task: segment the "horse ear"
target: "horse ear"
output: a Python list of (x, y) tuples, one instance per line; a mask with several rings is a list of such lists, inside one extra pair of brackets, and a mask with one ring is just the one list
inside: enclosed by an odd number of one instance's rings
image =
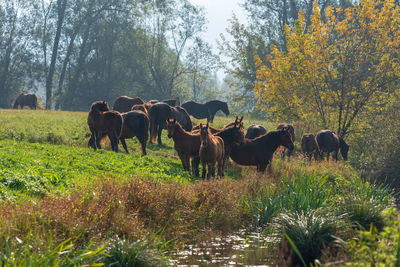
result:
[(200, 123), (200, 129), (204, 128), (203, 127), (202, 123)]
[(206, 128), (210, 127), (209, 126), (208, 122), (207, 121)]
[(173, 118), (173, 123), (176, 123), (176, 118)]
[(243, 119), (243, 116), (241, 116), (240, 121), (241, 123)]
[(239, 117), (237, 116), (236, 115), (235, 122), (237, 122)]

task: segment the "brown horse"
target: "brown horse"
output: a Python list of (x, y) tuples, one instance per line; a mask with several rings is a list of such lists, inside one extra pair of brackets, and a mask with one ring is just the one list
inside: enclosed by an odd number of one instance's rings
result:
[(121, 96), (115, 99), (113, 106), (113, 109), (122, 113), (123, 112), (128, 112), (130, 111), (132, 106), (135, 105), (140, 104), (144, 104), (144, 101), (139, 97), (132, 98), (132, 97), (125, 96)]
[[(191, 133), (184, 130), (177, 120), (173, 118), (168, 118), (166, 124), (168, 134), (168, 138), (173, 138), (174, 142), (174, 147), (177, 152), (179, 157), (181, 160), (184, 170), (190, 172), (196, 176), (199, 176), (199, 168), (198, 170), (199, 160), (200, 135)], [(191, 162), (191, 168), (189, 167)]]
[(18, 109), (18, 106), (20, 106), (22, 110), (25, 107), (23, 106), (28, 106), (32, 109), (36, 109), (38, 104), (37, 97), (35, 94), (25, 93), (21, 93), (16, 99), (13, 104), (13, 109)]
[(245, 139), (243, 143), (239, 145), (232, 148), (230, 155), (231, 159), (238, 164), (248, 166), (257, 166), (257, 171), (264, 172), (267, 166), (272, 160), (273, 154), (278, 147), (282, 145), (291, 150), (294, 148), (293, 142), (287, 128), (282, 128), (284, 129), (269, 132), (252, 140)]
[(134, 110), (129, 112), (121, 114), (123, 118), (123, 125), (120, 138), (122, 144), (127, 154), (129, 154), (125, 140), (127, 138), (132, 138), (136, 136), (139, 141), (141, 145), (142, 151), (142, 155), (146, 155), (146, 144), (148, 139), (149, 123), (149, 119), (147, 115), (143, 112), (139, 110)]
[(318, 145), (315, 137), (314, 134), (310, 133), (304, 133), (301, 139), (301, 146), (302, 152), (311, 162), (312, 156), (313, 154), (316, 161), (318, 157), (320, 152), (319, 151), (319, 147)]
[[(287, 128), (291, 137), (293, 143), (294, 143), (296, 138), (295, 137), (295, 133), (293, 125), (285, 123), (284, 123), (277, 125), (277, 130), (280, 130), (284, 128)], [(293, 153), (294, 147), (292, 150), (284, 148), (282, 148), (282, 158), (285, 158), (285, 155), (287, 155), (289, 159), (290, 157)]]
[(197, 103), (193, 101), (189, 101), (182, 104), (181, 106), (186, 109), (187, 112), (194, 117), (198, 119), (200, 119), (207, 118), (207, 122), (211, 122), (212, 123), (215, 116), (216, 112), (220, 110), (225, 113), (226, 117), (227, 116), (229, 115), (229, 111), (227, 103), (222, 101), (216, 100), (211, 100), (213, 101), (209, 101), (204, 104)]
[(121, 133), (123, 122), (123, 118), (119, 112), (115, 111), (110, 111), (107, 101), (95, 101), (91, 106), (88, 116), (87, 122), (89, 126), (91, 133), (91, 137), (88, 143), (88, 145), (93, 147), (96, 151), (96, 147), (101, 149), (100, 141), (106, 132), (110, 140), (113, 151), (118, 152), (118, 139)]
[(179, 107), (171, 107), (167, 104), (162, 102), (157, 103), (152, 105), (148, 112), (150, 119), (150, 142), (155, 142), (157, 137), (158, 144), (162, 145), (161, 136), (162, 131), (165, 126), (165, 121), (169, 118), (175, 118), (179, 123), (186, 131), (190, 131), (192, 128), (192, 123), (188, 114), (183, 108)]
[[(232, 149), (235, 145), (240, 145), (244, 140), (244, 136), (241, 123), (237, 123), (232, 126), (228, 127), (227, 127), (216, 133), (213, 135), (221, 137), (224, 142), (224, 161), (223, 165), (225, 165), (225, 162), (229, 159), (229, 155)], [(222, 171), (222, 176), (224, 176), (224, 174)]]
[(267, 132), (266, 128), (260, 125), (252, 125), (248, 127), (246, 133), (245, 138), (249, 139), (253, 139), (259, 136), (266, 134)]
[(212, 135), (208, 127), (208, 122), (207, 125), (203, 127), (200, 123), (200, 136), (201, 142), (199, 154), (202, 165), (202, 178), (204, 179), (206, 176), (206, 166), (208, 166), (207, 178), (214, 177), (215, 175), (215, 165), (217, 165), (218, 171), (217, 176), (222, 177), (224, 158), (224, 142), (221, 137)]
[(322, 160), (323, 158), (323, 152), (327, 152), (327, 160), (329, 160), (329, 156), (330, 152), (333, 152), (333, 158), (337, 161), (338, 159), (337, 154), (338, 156), (339, 148), (344, 160), (347, 160), (347, 157), (349, 149), (349, 145), (347, 145), (345, 141), (335, 133), (329, 130), (322, 130), (317, 133), (317, 134), (316, 138), (320, 149), (320, 156)]

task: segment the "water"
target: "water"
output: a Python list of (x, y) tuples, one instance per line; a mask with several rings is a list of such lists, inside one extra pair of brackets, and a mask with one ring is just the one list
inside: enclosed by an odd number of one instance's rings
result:
[(240, 231), (228, 236), (217, 237), (205, 242), (189, 245), (182, 251), (177, 252), (171, 257), (173, 258), (172, 263), (178, 266), (261, 266), (268, 266), (268, 259), (271, 259), (271, 249), (267, 246), (273, 242), (257, 232), (249, 232), (245, 230)]

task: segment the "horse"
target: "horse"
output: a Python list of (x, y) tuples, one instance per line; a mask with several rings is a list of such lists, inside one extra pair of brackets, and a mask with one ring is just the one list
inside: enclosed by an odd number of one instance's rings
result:
[(318, 145), (320, 149), (320, 156), (322, 160), (323, 158), (323, 152), (327, 152), (327, 160), (329, 160), (329, 153), (333, 151), (333, 157), (337, 162), (338, 158), (337, 155), (340, 148), (340, 151), (342, 155), (344, 160), (347, 160), (347, 157), (349, 149), (349, 145), (347, 145), (345, 141), (335, 133), (331, 131), (326, 129), (327, 130), (322, 130), (318, 132), (316, 137)]
[(146, 144), (148, 139), (149, 123), (149, 119), (147, 114), (139, 110), (134, 110), (129, 112), (121, 114), (123, 118), (123, 124), (121, 133), (120, 138), (122, 144), (127, 154), (129, 154), (125, 140), (127, 138), (132, 138), (136, 136), (139, 141), (141, 145), (142, 151), (142, 155), (146, 155)]
[(184, 170), (190, 172), (196, 176), (199, 176), (199, 169), (198, 169), (200, 158), (199, 160), (200, 138), (200, 134), (195, 134), (185, 131), (179, 123), (175, 118), (168, 118), (166, 122), (166, 126), (168, 134), (168, 138), (172, 138), (174, 142), (174, 147), (177, 152), (179, 157), (181, 160)]
[[(221, 129), (219, 129), (209, 126), (209, 129), (212, 134), (215, 134), (220, 132), (225, 129), (235, 125), (239, 125), (242, 131), (244, 129), (242, 121), (243, 119), (243, 115), (240, 119), (237, 115), (236, 118), (234, 122), (231, 122), (227, 124)], [(201, 132), (200, 131), (200, 125), (201, 124), (197, 125), (192, 128), (192, 132), (195, 133)]]
[(206, 166), (208, 166), (207, 178), (214, 177), (215, 175), (215, 164), (218, 170), (217, 175), (218, 177), (222, 178), (223, 167), (225, 151), (224, 148), (224, 142), (221, 137), (212, 135), (208, 128), (208, 122), (207, 125), (203, 127), (200, 123), (200, 135), (201, 143), (199, 153), (200, 158), (202, 165), (202, 178), (204, 179), (206, 176)]
[(225, 113), (225, 115), (229, 116), (229, 111), (227, 103), (222, 101), (216, 100), (212, 100), (214, 101), (210, 101), (203, 104), (197, 103), (193, 101), (189, 101), (182, 104), (181, 106), (186, 109), (187, 112), (194, 117), (198, 119), (200, 119), (207, 118), (207, 122), (211, 122), (212, 123), (215, 116), (216, 112), (220, 110)]
[(167, 104), (162, 102), (157, 103), (152, 105), (148, 111), (150, 119), (150, 142), (155, 142), (157, 136), (158, 145), (162, 145), (161, 136), (162, 130), (165, 126), (165, 121), (169, 118), (175, 118), (181, 125), (186, 131), (190, 131), (192, 128), (192, 123), (188, 114), (183, 108), (179, 107), (171, 107)]
[(245, 138), (249, 139), (253, 139), (259, 136), (266, 134), (267, 132), (266, 128), (260, 125), (252, 125), (248, 127), (246, 133)]
[(132, 106), (135, 105), (140, 104), (144, 104), (144, 101), (139, 97), (134, 97), (134, 98), (126, 96), (121, 96), (117, 98), (116, 98), (113, 105), (113, 110), (121, 112), (121, 113), (130, 111)]
[[(224, 142), (224, 161), (223, 166), (225, 166), (225, 162), (229, 159), (229, 155), (233, 147), (233, 146), (241, 144), (243, 142), (244, 138), (243, 129), (242, 131), (241, 123), (237, 123), (232, 126), (228, 127), (225, 128), (218, 132), (212, 135), (221, 137)], [(222, 176), (224, 176), (224, 173), (222, 169)]]
[(29, 106), (31, 110), (32, 109), (36, 109), (37, 107), (38, 102), (37, 97), (35, 94), (27, 93), (21, 93), (16, 99), (13, 104), (13, 109), (18, 109), (18, 106), (20, 106), (22, 110), (24, 107), (25, 106)]
[(316, 140), (315, 135), (311, 133), (304, 133), (301, 139), (301, 149), (303, 154), (311, 161), (312, 157), (313, 154), (316, 161), (320, 152), (319, 147)]
[(88, 145), (92, 147), (96, 150), (96, 147), (101, 149), (100, 141), (106, 132), (110, 140), (113, 151), (118, 152), (118, 139), (121, 133), (123, 122), (123, 118), (119, 112), (115, 111), (110, 111), (107, 101), (97, 101), (91, 104), (91, 108), (88, 115), (87, 121), (89, 128), (91, 132), (91, 136), (89, 140)]
[(230, 153), (230, 156), (233, 161), (240, 165), (251, 166), (257, 166), (257, 172), (264, 172), (267, 166), (271, 161), (274, 153), (278, 147), (282, 145), (293, 151), (294, 147), (288, 128), (282, 128), (284, 129), (269, 132), (263, 135), (251, 140), (245, 138), (243, 143), (239, 145), (233, 147)]
[[(277, 126), (277, 130), (280, 130), (284, 128), (287, 128), (291, 137), (293, 144), (295, 141), (295, 133), (293, 125), (285, 123), (282, 123)], [(286, 154), (287, 155), (289, 159), (292, 154), (294, 149), (290, 150), (283, 148), (282, 153), (282, 159), (284, 159)]]

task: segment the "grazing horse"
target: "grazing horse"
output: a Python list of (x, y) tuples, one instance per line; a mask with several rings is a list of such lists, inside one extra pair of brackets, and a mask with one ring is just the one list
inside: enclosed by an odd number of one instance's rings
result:
[(21, 93), (16, 99), (13, 104), (13, 109), (18, 109), (18, 106), (20, 106), (22, 110), (25, 107), (23, 106), (28, 106), (32, 109), (36, 109), (37, 107), (37, 97), (35, 94), (25, 93)]
[(266, 128), (260, 125), (252, 125), (248, 127), (246, 133), (245, 138), (249, 139), (253, 139), (259, 136), (266, 134), (267, 132)]
[(189, 101), (182, 104), (181, 106), (186, 109), (187, 112), (194, 117), (198, 119), (200, 119), (207, 118), (207, 122), (211, 122), (212, 123), (215, 116), (216, 112), (220, 110), (226, 114), (227, 115), (229, 115), (229, 111), (227, 103), (222, 101), (216, 100), (212, 100), (214, 101), (210, 101), (203, 104), (197, 103), (193, 101)]
[[(294, 127), (290, 124), (284, 123), (277, 125), (277, 130), (284, 129), (282, 128), (287, 128), (291, 137), (293, 144), (295, 141), (295, 134)], [(287, 155), (289, 159), (292, 154), (294, 149), (294, 148), (290, 150), (290, 149), (283, 148), (282, 153), (282, 158), (284, 159), (286, 154)]]
[(120, 138), (122, 144), (127, 154), (129, 154), (125, 140), (127, 138), (132, 138), (136, 136), (139, 141), (141, 145), (142, 151), (142, 155), (146, 155), (146, 144), (148, 139), (149, 123), (149, 119), (147, 114), (139, 110), (134, 110), (129, 112), (121, 114), (123, 118), (123, 125)]
[[(220, 132), (225, 129), (235, 125), (239, 125), (241, 130), (243, 130), (244, 129), (242, 121), (243, 119), (243, 115), (240, 119), (237, 115), (235, 121), (227, 124), (221, 129), (214, 128), (210, 126), (209, 125), (209, 129), (212, 134), (216, 134), (216, 133)], [(201, 132), (200, 131), (200, 125), (201, 124), (197, 125), (192, 128), (192, 132), (195, 133)]]
[(152, 105), (148, 112), (150, 119), (150, 142), (155, 142), (156, 137), (159, 145), (162, 144), (161, 140), (161, 136), (162, 130), (165, 126), (165, 121), (169, 118), (175, 118), (181, 125), (186, 131), (190, 131), (192, 128), (192, 123), (188, 114), (183, 108), (179, 107), (171, 107), (167, 104), (162, 102), (157, 103)]
[(132, 97), (125, 96), (121, 96), (115, 99), (113, 106), (113, 110), (115, 110), (121, 112), (121, 113), (130, 111), (133, 105), (142, 104), (144, 104), (144, 101), (139, 97), (132, 98)]
[(329, 153), (333, 151), (333, 157), (337, 162), (338, 158), (337, 155), (340, 148), (340, 151), (342, 155), (344, 160), (347, 160), (347, 156), (349, 148), (349, 144), (348, 146), (345, 141), (335, 133), (329, 130), (322, 130), (317, 133), (317, 134), (316, 138), (319, 146), (321, 159), (323, 159), (323, 152), (327, 152), (327, 160), (329, 160)]
[(199, 154), (202, 165), (202, 177), (204, 180), (206, 173), (206, 166), (208, 166), (207, 178), (214, 177), (215, 175), (215, 165), (217, 165), (218, 171), (217, 176), (222, 177), (224, 158), (225, 153), (224, 146), (224, 142), (221, 137), (212, 135), (208, 127), (208, 122), (207, 125), (203, 127), (200, 123), (200, 136), (201, 142)]
[(252, 140), (245, 139), (243, 143), (237, 146), (234, 146), (231, 151), (230, 156), (233, 161), (240, 165), (251, 166), (257, 166), (257, 171), (264, 172), (267, 166), (272, 160), (273, 154), (278, 147), (282, 145), (291, 150), (293, 150), (294, 146), (288, 128), (282, 128), (284, 129), (269, 132)]
[(195, 134), (185, 131), (175, 118), (168, 118), (166, 124), (168, 134), (168, 138), (172, 138), (174, 142), (174, 147), (177, 152), (179, 157), (181, 160), (184, 170), (192, 173), (192, 175), (199, 176), (199, 168), (198, 170), (199, 162), (200, 134)]
[(301, 149), (303, 154), (311, 161), (312, 157), (313, 154), (316, 161), (318, 157), (320, 152), (319, 151), (319, 147), (318, 145), (315, 137), (314, 134), (310, 133), (304, 133), (301, 139)]
[(91, 137), (88, 143), (88, 145), (92, 147), (96, 150), (96, 147), (101, 149), (100, 140), (104, 136), (106, 132), (110, 140), (113, 151), (118, 152), (118, 139), (121, 133), (123, 122), (123, 118), (119, 112), (115, 111), (110, 111), (107, 101), (95, 101), (91, 106), (88, 116), (87, 122), (89, 126), (91, 133)]

